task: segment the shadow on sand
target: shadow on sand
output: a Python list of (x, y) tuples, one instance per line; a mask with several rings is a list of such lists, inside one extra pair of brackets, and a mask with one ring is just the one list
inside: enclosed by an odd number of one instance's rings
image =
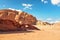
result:
[(0, 34), (8, 34), (19, 33), (30, 33), (35, 31), (0, 31)]

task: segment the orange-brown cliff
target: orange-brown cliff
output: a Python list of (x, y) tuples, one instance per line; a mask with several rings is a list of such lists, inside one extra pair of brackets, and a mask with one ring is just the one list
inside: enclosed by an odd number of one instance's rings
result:
[[(25, 12), (21, 11), (14, 10), (8, 9), (4, 9), (0, 10), (0, 32), (2, 29), (2, 31), (15, 30), (22, 30), (31, 29), (35, 29), (40, 30), (32, 25), (36, 24), (37, 21), (35, 17)], [(27, 24), (27, 28), (26, 26)]]
[(8, 9), (2, 9), (4, 10), (0, 10), (0, 19), (7, 19), (15, 21), (20, 23), (21, 24), (35, 24), (37, 21), (35, 17), (25, 12), (19, 11)]

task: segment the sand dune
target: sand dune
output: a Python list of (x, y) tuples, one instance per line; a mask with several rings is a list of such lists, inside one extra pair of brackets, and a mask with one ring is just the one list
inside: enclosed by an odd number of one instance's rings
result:
[(60, 32), (58, 31), (34, 31), (36, 32), (28, 33), (20, 33), (8, 34), (0, 34), (0, 40), (60, 40), (60, 34), (59, 36)]
[[(53, 30), (51, 28), (49, 29), (49, 27), (45, 27), (45, 28), (40, 27), (41, 29), (44, 29), (44, 30), (39, 30), (39, 31), (38, 30), (34, 30), (32, 32), (22, 32), (21, 34), (20, 32), (16, 32), (15, 33), (13, 32), (13, 33), (3, 33), (3, 34), (0, 34), (0, 40), (60, 40), (60, 30), (53, 29)], [(53, 27), (54, 28), (54, 27)], [(46, 29), (46, 30), (45, 30)]]

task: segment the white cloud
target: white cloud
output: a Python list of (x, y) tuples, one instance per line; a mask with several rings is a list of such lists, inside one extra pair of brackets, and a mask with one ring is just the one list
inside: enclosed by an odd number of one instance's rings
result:
[(60, 20), (57, 20), (53, 23), (57, 23), (60, 22)]
[(24, 9), (32, 9), (31, 6), (32, 8), (32, 4), (27, 4), (23, 3), (22, 6), (24, 6)]
[(54, 20), (52, 18), (48, 18), (44, 21), (50, 23), (54, 23)]
[(44, 22), (47, 22), (51, 24), (53, 23), (57, 23), (60, 22), (60, 19), (58, 19), (49, 18), (45, 19), (40, 19)]
[(14, 10), (16, 9), (11, 8), (7, 8), (9, 9)]
[(50, 23), (55, 23), (60, 22), (60, 20), (57, 19), (57, 20), (50, 18), (48, 18), (44, 21)]
[(45, 19), (49, 21), (54, 19), (50, 18), (47, 18), (48, 19)]
[(45, 4), (49, 2), (46, 0), (42, 0), (40, 1), (44, 3)]
[(51, 0), (51, 3), (54, 5), (60, 6), (60, 0)]
[(7, 8), (13, 10), (14, 12), (14, 10), (18, 11), (22, 11), (20, 10), (11, 8)]
[(43, 2), (45, 0), (40, 0)]

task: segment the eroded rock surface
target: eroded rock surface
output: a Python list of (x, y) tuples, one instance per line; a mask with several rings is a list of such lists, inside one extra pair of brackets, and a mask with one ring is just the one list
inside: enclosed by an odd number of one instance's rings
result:
[[(2, 9), (4, 10), (0, 10), (0, 31), (9, 31), (13, 30), (11, 31), (17, 30), (22, 31), (20, 30), (26, 31), (27, 29), (30, 30), (30, 29), (34, 30), (34, 29), (38, 30), (39, 29), (32, 25), (36, 24), (37, 21), (35, 17), (27, 13), (20, 11), (13, 10), (9, 9)], [(27, 25), (27, 26), (26, 27), (26, 25)]]

